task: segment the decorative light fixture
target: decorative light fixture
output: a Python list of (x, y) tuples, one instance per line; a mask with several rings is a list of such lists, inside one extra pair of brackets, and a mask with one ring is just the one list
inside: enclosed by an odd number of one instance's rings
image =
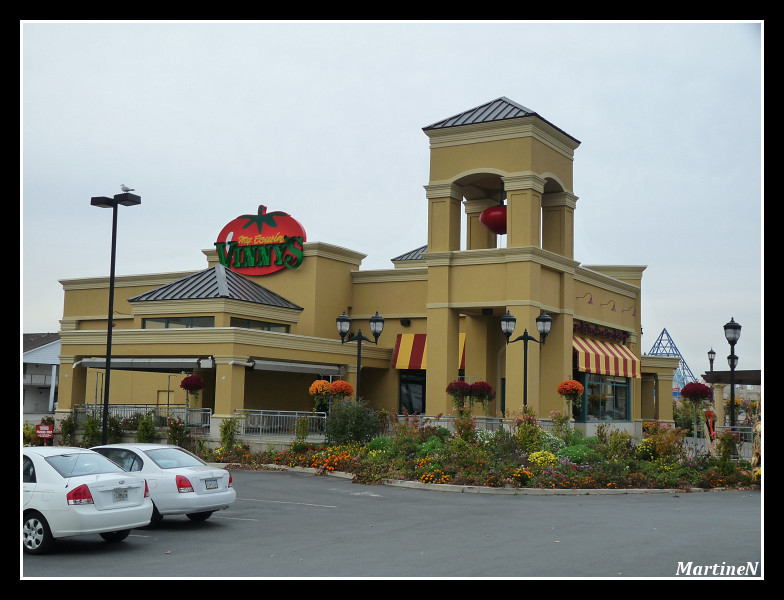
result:
[(110, 265), (109, 298), (107, 322), (107, 344), (105, 364), (104, 399), (102, 418), (102, 444), (106, 445), (108, 441), (108, 421), (111, 366), (112, 337), (114, 306), (116, 242), (117, 220), (117, 205), (132, 206), (142, 203), (140, 196), (129, 193), (130, 188), (126, 188), (123, 183), (121, 187), (125, 193), (115, 195), (111, 198), (107, 197), (91, 197), (91, 205), (102, 208), (112, 208), (112, 232)]
[(730, 386), (731, 390), (730, 407), (730, 425), (733, 429), (736, 425), (735, 404), (735, 376), (734, 378), (735, 369), (738, 363), (738, 358), (735, 354), (735, 345), (739, 340), (741, 332), (741, 325), (737, 323), (731, 317), (731, 321), (724, 325), (725, 337), (730, 345), (731, 349), (731, 354), (727, 357), (730, 370)]
[(713, 365), (716, 354), (714, 350), (711, 347), (711, 349), (708, 353), (708, 357), (710, 365), (710, 372), (713, 372)]
[(633, 305), (624, 310), (623, 308), (622, 312), (627, 312), (631, 310), (633, 310), (632, 316), (635, 317), (637, 316), (636, 308)]
[(600, 306), (606, 306), (610, 304), (612, 304), (612, 306), (611, 311), (614, 312), (616, 311), (616, 304), (614, 300), (611, 300), (606, 303), (601, 304)]
[[(374, 336), (374, 340), (371, 340), (364, 336), (360, 330), (355, 334), (349, 334), (351, 322), (351, 317), (344, 311), (336, 320), (337, 329), (340, 336), (342, 345), (346, 342), (357, 341), (357, 383), (356, 396), (358, 401), (360, 399), (361, 383), (361, 355), (362, 341), (372, 342), (377, 345), (378, 339), (382, 332), (384, 327), (384, 318), (376, 311), (375, 315), (369, 319), (371, 332)], [(345, 338), (348, 333), (349, 335), (348, 339)]]
[(587, 304), (593, 305), (592, 293), (587, 293), (582, 296), (576, 298), (577, 300), (582, 299), (586, 297), (587, 296), (589, 297), (588, 300)]
[(537, 340), (536, 338), (529, 335), (526, 328), (523, 335), (516, 338), (510, 342), (510, 338), (516, 326), (516, 319), (507, 309), (507, 313), (501, 318), (501, 328), (506, 340), (507, 345), (517, 341), (524, 341), (524, 406), (527, 406), (528, 363), (528, 342), (531, 341), (544, 345), (546, 338), (550, 331), (552, 323), (552, 317), (543, 310), (536, 319), (536, 324), (541, 340)]

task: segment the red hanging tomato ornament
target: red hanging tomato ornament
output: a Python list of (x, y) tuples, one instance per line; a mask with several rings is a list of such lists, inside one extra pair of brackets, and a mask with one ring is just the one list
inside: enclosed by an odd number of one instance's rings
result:
[(507, 207), (504, 205), (499, 205), (497, 206), (489, 207), (482, 212), (479, 217), (480, 223), (492, 232), (499, 235), (504, 235), (507, 231)]

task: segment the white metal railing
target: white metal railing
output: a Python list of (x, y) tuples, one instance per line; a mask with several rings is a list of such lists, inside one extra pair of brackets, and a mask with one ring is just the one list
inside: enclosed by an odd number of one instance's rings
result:
[(266, 435), (294, 435), (297, 419), (305, 419), (307, 424), (306, 430), (308, 435), (318, 435), (323, 434), (326, 417), (326, 412), (298, 411), (262, 410), (235, 409), (235, 417), (239, 417), (240, 435), (246, 437), (258, 437)]
[[(161, 427), (165, 427), (168, 417), (179, 417), (188, 427), (199, 427), (201, 432), (209, 433), (212, 412), (211, 408), (190, 408), (185, 405), (168, 405), (122, 404), (110, 404), (108, 408), (109, 417), (116, 417), (122, 421), (139, 418), (152, 412), (155, 425)], [(100, 419), (103, 414), (103, 405), (97, 404), (83, 404), (74, 406), (74, 414), (78, 425), (83, 426), (88, 414)]]

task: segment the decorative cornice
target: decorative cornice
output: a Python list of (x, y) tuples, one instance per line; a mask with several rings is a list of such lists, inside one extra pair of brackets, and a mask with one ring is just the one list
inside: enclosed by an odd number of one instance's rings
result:
[(438, 181), (436, 182), (431, 182), (427, 185), (424, 186), (427, 199), (437, 199), (449, 197), (462, 200), (463, 194), (462, 187), (452, 182)]
[(574, 151), (580, 143), (538, 117), (532, 116), (502, 121), (465, 125), (464, 126), (425, 130), (426, 135), (430, 138), (430, 149), (435, 149), (468, 144), (532, 137), (568, 158), (573, 159)]
[[(341, 344), (340, 340), (336, 340), (276, 332), (227, 327), (218, 328), (206, 328), (115, 330), (112, 335), (112, 345), (118, 347), (133, 345), (157, 346), (162, 345), (194, 345), (205, 344), (213, 347), (219, 344), (237, 344), (252, 347), (301, 352), (331, 353), (345, 356), (349, 362), (356, 357), (356, 344)], [(100, 347), (105, 350), (106, 338), (106, 330), (81, 330), (61, 333), (61, 347), (93, 345), (100, 346), (95, 350), (100, 354)], [(390, 360), (394, 349), (368, 344), (363, 346), (363, 357), (370, 359)], [(188, 353), (186, 348), (182, 353)]]
[(501, 178), (504, 184), (504, 190), (509, 191), (532, 189), (540, 193), (544, 193), (544, 188), (546, 183), (546, 179), (540, 175), (531, 171), (526, 172), (512, 173)]
[[(136, 287), (147, 286), (156, 287), (170, 283), (191, 275), (200, 271), (187, 271), (183, 272), (151, 274), (119, 276), (115, 277), (115, 288), (128, 287)], [(91, 289), (99, 289), (108, 288), (109, 282), (108, 276), (86, 278), (66, 279), (59, 280), (63, 287), (64, 291)]]

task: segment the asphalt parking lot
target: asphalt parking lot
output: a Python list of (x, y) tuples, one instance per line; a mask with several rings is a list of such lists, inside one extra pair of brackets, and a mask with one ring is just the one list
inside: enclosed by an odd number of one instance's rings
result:
[(97, 535), (60, 540), (51, 555), (22, 558), (23, 578), (127, 578), (306, 577), (317, 578), (604, 577), (686, 577), (684, 567), (718, 565), (717, 569), (750, 565), (749, 576), (763, 577), (761, 491), (598, 495), (506, 495), (459, 493), (354, 484), (348, 479), (292, 472), (232, 470), (238, 501), (229, 509), (213, 515), (207, 522), (193, 523), (183, 516), (167, 517), (160, 524), (136, 530), (122, 543), (108, 545)]

